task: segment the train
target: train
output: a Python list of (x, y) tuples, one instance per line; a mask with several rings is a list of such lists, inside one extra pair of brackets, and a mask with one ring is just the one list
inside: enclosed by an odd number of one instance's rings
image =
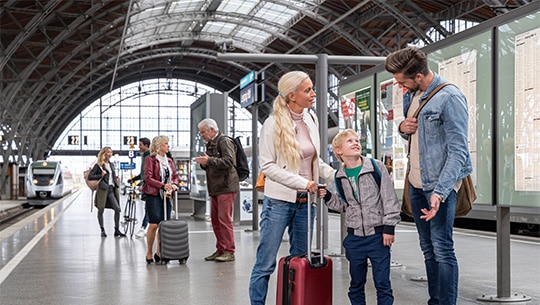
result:
[(51, 161), (39, 160), (31, 163), (28, 168), (25, 178), (25, 192), (30, 205), (48, 205), (56, 199), (58, 199), (72, 192), (73, 188), (73, 177), (70, 171), (58, 161)]

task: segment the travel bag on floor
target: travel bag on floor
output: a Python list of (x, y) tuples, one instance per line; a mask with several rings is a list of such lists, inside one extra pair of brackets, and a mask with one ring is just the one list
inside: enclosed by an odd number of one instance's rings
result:
[(186, 263), (190, 253), (189, 248), (189, 235), (187, 222), (178, 219), (178, 200), (177, 193), (174, 191), (175, 215), (175, 219), (167, 219), (167, 215), (166, 198), (164, 198), (164, 206), (165, 220), (161, 221), (158, 228), (159, 232), (159, 239), (161, 250), (160, 249), (161, 263), (166, 264), (172, 260), (178, 260), (180, 264)]
[[(276, 300), (277, 305), (332, 305), (332, 262), (329, 256), (324, 256), (324, 247), (321, 246), (321, 254), (311, 254), (311, 247), (312, 243), (310, 238), (311, 218), (311, 197), (308, 193), (308, 253), (303, 255), (282, 257), (279, 262), (278, 267), (277, 293)], [(320, 198), (318, 218), (322, 217), (322, 213), (323, 199)], [(321, 243), (324, 239), (324, 232), (323, 221), (321, 221)]]

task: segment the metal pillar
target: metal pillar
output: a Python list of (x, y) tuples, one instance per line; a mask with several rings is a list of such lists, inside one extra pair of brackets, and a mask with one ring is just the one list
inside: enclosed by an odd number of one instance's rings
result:
[(257, 180), (259, 168), (258, 159), (258, 137), (257, 133), (258, 127), (258, 101), (253, 104), (251, 109), (252, 115), (252, 169), (251, 167), (252, 175), (252, 230), (257, 232), (258, 228), (259, 217), (258, 206), (258, 192), (255, 187)]
[[(317, 103), (316, 111), (319, 123), (320, 147), (320, 157), (323, 160), (328, 160), (328, 153), (327, 149), (328, 137), (328, 88), (328, 54), (317, 54), (318, 59), (316, 67), (316, 78), (315, 83), (317, 92), (319, 92), (316, 99)], [(321, 234), (317, 234), (316, 247), (319, 249), (328, 249), (328, 208), (326, 205), (316, 210), (321, 212), (321, 215), (317, 215), (317, 221), (316, 232), (321, 232), (321, 225), (327, 231), (322, 234), (323, 238), (321, 241)]]
[(518, 294), (511, 295), (511, 287), (510, 238), (510, 207), (505, 207), (497, 206), (497, 295), (483, 295), (476, 300), (487, 302), (509, 303), (510, 302), (521, 302), (530, 301), (532, 298), (526, 295)]

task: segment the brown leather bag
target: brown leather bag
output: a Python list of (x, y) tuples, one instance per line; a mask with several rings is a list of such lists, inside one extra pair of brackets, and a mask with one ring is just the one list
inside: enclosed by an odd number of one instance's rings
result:
[[(472, 209), (472, 204), (477, 198), (475, 189), (471, 175), (469, 175), (462, 180), (462, 184), (458, 192), (458, 197), (456, 203), (455, 217), (462, 217), (467, 215)], [(410, 199), (409, 189), (408, 170), (405, 176), (402, 203), (402, 212), (410, 217), (413, 217)], [(417, 118), (420, 111), (431, 98), (441, 89), (447, 85), (449, 85), (447, 82), (436, 87), (420, 105), (413, 115), (413, 118)], [(410, 136), (409, 138), (408, 148), (410, 151)]]
[[(467, 215), (472, 210), (472, 206), (477, 197), (475, 189), (471, 175), (469, 175), (462, 180), (462, 184), (458, 192), (458, 197), (456, 203), (455, 217), (463, 217)], [(402, 212), (412, 218), (412, 209), (411, 207), (409, 189), (408, 172), (405, 177), (405, 181), (403, 193)]]

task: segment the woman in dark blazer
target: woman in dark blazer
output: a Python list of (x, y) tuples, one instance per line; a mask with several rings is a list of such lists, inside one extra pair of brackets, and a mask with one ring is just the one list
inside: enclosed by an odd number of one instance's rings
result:
[(98, 210), (97, 216), (101, 231), (101, 237), (107, 237), (107, 236), (104, 226), (103, 216), (105, 208), (113, 209), (115, 213), (114, 216), (115, 226), (114, 237), (125, 237), (125, 235), (119, 231), (119, 226), (121, 209), (119, 203), (119, 189), (118, 180), (114, 169), (114, 165), (109, 162), (113, 152), (110, 147), (106, 146), (101, 149), (98, 155), (98, 159), (88, 176), (88, 180), (101, 180), (95, 196), (95, 205)]

